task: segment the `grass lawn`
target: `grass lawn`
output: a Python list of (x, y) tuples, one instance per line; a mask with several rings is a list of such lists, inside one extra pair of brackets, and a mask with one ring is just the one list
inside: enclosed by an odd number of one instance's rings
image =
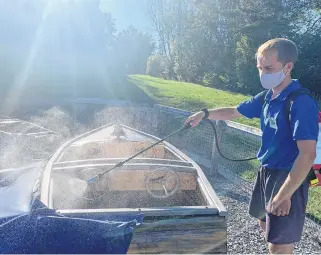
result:
[[(129, 81), (140, 88), (157, 103), (194, 112), (205, 107), (212, 108), (228, 106), (235, 106), (251, 97), (244, 95), (201, 86), (196, 84), (173, 81), (156, 78), (144, 75), (129, 75)], [(251, 126), (259, 127), (259, 121), (255, 119), (240, 118), (234, 121)]]
[[(193, 112), (205, 107), (211, 108), (229, 106), (234, 106), (247, 99), (251, 97), (250, 96), (219, 90), (202, 86), (196, 84), (173, 81), (156, 78), (144, 75), (131, 75), (128, 79), (129, 82), (136, 85), (141, 89), (151, 98), (157, 103)], [(308, 213), (321, 220), (321, 205), (319, 201), (321, 194), (321, 187), (315, 187), (310, 189), (309, 193), (308, 210), (307, 208)], [(250, 169), (239, 173), (242, 178), (252, 182), (255, 178), (255, 173), (252, 169), (257, 169), (258, 165), (258, 161), (250, 161), (251, 166)], [(256, 119), (250, 120), (245, 118), (241, 118), (234, 121), (250, 126), (259, 127), (259, 121)]]
[(321, 191), (321, 187), (314, 187), (309, 189), (309, 198), (307, 208), (307, 212), (309, 213), (321, 221), (321, 208), (320, 201)]

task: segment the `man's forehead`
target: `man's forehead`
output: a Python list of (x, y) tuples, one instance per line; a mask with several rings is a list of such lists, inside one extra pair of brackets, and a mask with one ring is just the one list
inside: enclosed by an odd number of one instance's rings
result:
[(258, 55), (257, 58), (257, 63), (264, 66), (268, 65), (272, 65), (277, 63), (278, 62), (277, 53), (274, 51), (268, 51)]

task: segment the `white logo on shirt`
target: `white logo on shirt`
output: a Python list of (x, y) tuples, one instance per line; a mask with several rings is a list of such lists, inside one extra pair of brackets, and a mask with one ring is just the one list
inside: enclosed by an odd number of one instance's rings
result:
[(265, 126), (269, 125), (271, 128), (276, 130), (277, 128), (277, 120), (278, 112), (276, 113), (272, 116), (271, 113), (268, 112), (269, 107), (268, 103), (264, 109), (264, 115), (263, 113), (264, 118), (264, 122)]

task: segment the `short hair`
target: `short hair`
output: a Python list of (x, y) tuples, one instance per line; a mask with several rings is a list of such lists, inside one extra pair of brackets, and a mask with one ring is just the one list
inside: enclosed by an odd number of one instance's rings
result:
[(288, 39), (284, 38), (276, 38), (267, 41), (259, 47), (256, 53), (256, 57), (259, 55), (261, 55), (270, 50), (275, 50), (277, 54), (278, 61), (280, 61), (283, 65), (291, 61), (294, 65), (297, 62), (298, 58), (298, 50), (296, 44), (292, 41)]

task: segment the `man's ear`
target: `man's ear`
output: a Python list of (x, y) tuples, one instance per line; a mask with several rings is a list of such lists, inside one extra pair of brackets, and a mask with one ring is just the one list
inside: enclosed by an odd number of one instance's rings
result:
[(287, 75), (291, 74), (292, 70), (293, 70), (294, 66), (293, 62), (289, 62), (285, 65), (284, 72), (286, 75)]

